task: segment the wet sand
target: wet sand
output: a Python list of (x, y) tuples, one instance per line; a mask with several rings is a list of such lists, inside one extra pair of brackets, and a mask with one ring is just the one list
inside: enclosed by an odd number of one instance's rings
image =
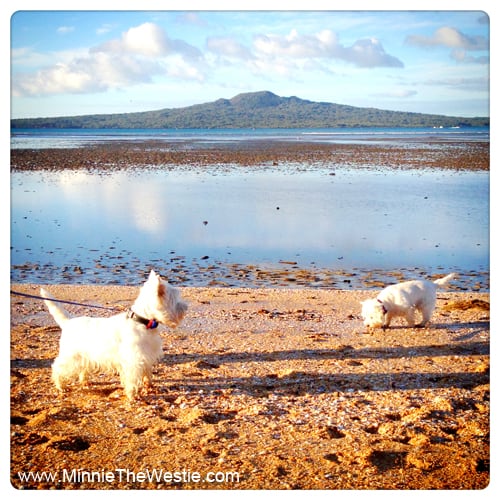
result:
[(343, 167), (366, 168), (393, 168), (397, 169), (414, 168), (433, 168), (457, 170), (489, 170), (489, 142), (419, 142), (410, 146), (404, 142), (383, 144), (334, 144), (299, 141), (254, 140), (220, 144), (203, 144), (187, 142), (180, 143), (163, 141), (119, 141), (67, 149), (11, 149), (11, 170), (39, 170), (86, 169), (103, 173), (123, 168), (170, 167), (187, 166), (191, 169), (207, 166), (239, 165), (244, 167), (267, 166), (279, 168), (289, 164), (338, 168)]
[[(366, 333), (360, 318), (359, 300), (373, 296), (375, 292), (363, 291), (181, 287), (182, 293), (191, 306), (184, 322), (176, 331), (162, 330), (164, 355), (154, 372), (154, 387), (140, 402), (127, 402), (115, 376), (95, 376), (87, 389), (75, 386), (63, 396), (57, 394), (50, 380), (50, 365), (56, 354), (60, 332), (41, 301), (11, 295), (11, 481), (16, 488), (63, 489), (483, 489), (489, 484), (489, 294), (440, 291), (431, 327), (412, 330), (400, 323), (388, 330)], [(57, 298), (121, 308), (129, 306), (137, 294), (138, 287), (53, 285), (48, 287)], [(54, 472), (53, 479), (21, 481), (19, 472)], [(109, 311), (67, 305), (73, 314), (109, 315)], [(37, 294), (37, 285), (13, 285), (14, 290)]]
[[(357, 268), (359, 267), (334, 269), (313, 264), (301, 265), (294, 261), (281, 261), (257, 265), (226, 262), (207, 256), (196, 259), (190, 259), (173, 253), (166, 258), (148, 262), (138, 259), (130, 259), (112, 254), (103, 253), (96, 261), (94, 267), (74, 266), (66, 265), (61, 267), (54, 264), (27, 263), (12, 265), (11, 273), (12, 281), (23, 283), (53, 283), (55, 276), (60, 284), (75, 284), (130, 285), (137, 283), (138, 277), (153, 268), (168, 279), (171, 284), (185, 286), (233, 287), (267, 288), (265, 287), (341, 290), (376, 290), (398, 282), (414, 279), (428, 279), (433, 277), (427, 270), (419, 268), (402, 268), (397, 270)], [(488, 292), (490, 288), (489, 271), (457, 271), (457, 275), (450, 287), (454, 291)], [(453, 269), (442, 269), (446, 273), (456, 271)]]

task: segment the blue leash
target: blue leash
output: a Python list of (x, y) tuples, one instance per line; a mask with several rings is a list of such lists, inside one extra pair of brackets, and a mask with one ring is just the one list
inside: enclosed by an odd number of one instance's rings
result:
[(95, 308), (113, 311), (121, 310), (116, 307), (109, 307), (94, 305), (85, 304), (71, 301), (52, 298), (48, 299), (40, 296), (9, 290), (11, 294), (25, 297), (30, 298), (42, 300), (49, 300), (53, 302), (56, 302), (85, 307), (90, 308)]

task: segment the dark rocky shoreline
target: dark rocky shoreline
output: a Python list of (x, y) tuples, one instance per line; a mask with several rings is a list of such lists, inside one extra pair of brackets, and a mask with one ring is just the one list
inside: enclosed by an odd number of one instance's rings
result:
[(109, 141), (77, 148), (23, 149), (11, 149), (11, 170), (16, 171), (80, 169), (108, 172), (117, 169), (186, 166), (193, 168), (215, 165), (229, 165), (246, 167), (267, 166), (278, 168), (286, 164), (342, 168), (376, 168), (419, 169), (432, 168), (458, 170), (488, 171), (490, 161), (489, 142), (426, 142), (421, 140), (411, 144), (394, 142), (382, 144), (378, 141), (371, 144), (346, 144), (297, 141), (260, 140), (238, 141), (225, 143), (173, 142), (154, 140), (140, 141)]
[(394, 270), (353, 268), (345, 269), (333, 269), (311, 265), (303, 266), (296, 263), (279, 262), (261, 265), (225, 262), (214, 259), (187, 259), (178, 255), (170, 261), (166, 260), (147, 262), (138, 261), (114, 262), (103, 259), (104, 263), (96, 263), (95, 268), (88, 268), (77, 265), (67, 265), (62, 267), (52, 264), (25, 263), (11, 266), (11, 280), (16, 283), (43, 283), (121, 285), (136, 285), (146, 271), (153, 267), (173, 285), (187, 287), (200, 286), (265, 288), (285, 288), (339, 290), (376, 290), (395, 283), (412, 279), (426, 279), (453, 271), (457, 272), (457, 277), (449, 289), (457, 291), (489, 292), (490, 287), (489, 272), (483, 271), (440, 270), (435, 273), (424, 269), (412, 268)]

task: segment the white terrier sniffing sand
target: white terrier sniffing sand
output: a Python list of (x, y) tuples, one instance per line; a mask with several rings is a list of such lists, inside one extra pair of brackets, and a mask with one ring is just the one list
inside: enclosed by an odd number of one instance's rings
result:
[(64, 309), (51, 300), (52, 296), (42, 288), (41, 293), (50, 312), (62, 330), (60, 341), (59, 353), (52, 365), (52, 379), (58, 390), (63, 391), (68, 381), (78, 378), (83, 385), (89, 374), (101, 371), (105, 372), (118, 373), (126, 395), (130, 399), (137, 397), (141, 388), (151, 382), (153, 365), (160, 359), (162, 352), (162, 339), (155, 329), (159, 323), (175, 327), (181, 322), (187, 310), (187, 304), (181, 300), (179, 291), (170, 285), (152, 270), (148, 279), (140, 290), (139, 295), (129, 310), (108, 318), (85, 317), (73, 317)]
[(398, 316), (404, 317), (410, 327), (415, 327), (415, 314), (418, 310), (422, 316), (422, 322), (417, 326), (424, 326), (429, 323), (435, 308), (436, 298), (436, 293), (438, 288), (445, 285), (455, 277), (455, 272), (435, 281), (420, 280), (409, 281), (389, 286), (380, 292), (377, 298), (367, 300), (362, 303), (362, 315), (365, 327), (374, 328), (380, 327), (385, 328), (389, 327), (392, 319)]

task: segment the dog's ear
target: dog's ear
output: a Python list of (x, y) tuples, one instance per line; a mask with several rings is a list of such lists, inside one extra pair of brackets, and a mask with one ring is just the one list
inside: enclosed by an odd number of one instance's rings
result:
[(151, 270), (148, 280), (149, 285), (153, 287), (154, 290), (155, 288), (158, 295), (158, 296), (163, 297), (166, 292), (166, 290), (160, 275), (156, 274), (154, 270)]
[(158, 280), (158, 277), (154, 270), (151, 270), (149, 275), (148, 280), (154, 281), (152, 280)]

